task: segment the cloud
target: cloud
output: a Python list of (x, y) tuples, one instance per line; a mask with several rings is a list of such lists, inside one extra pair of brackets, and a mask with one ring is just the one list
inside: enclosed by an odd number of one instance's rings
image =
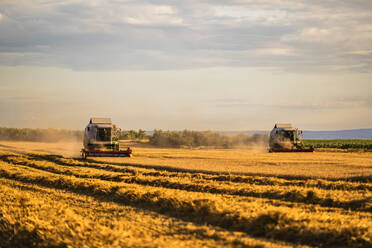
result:
[(290, 56), (295, 55), (295, 51), (293, 49), (287, 48), (276, 48), (272, 47), (274, 48), (266, 48), (258, 49), (255, 51), (259, 54), (261, 54), (266, 55), (264, 54), (271, 55), (285, 55)]
[(155, 69), (178, 69), (222, 66), (271, 67), (287, 71), (303, 72), (322, 71), (355, 71), (366, 72), (372, 70), (372, 18), (371, 14), (372, 6), (361, 0), (350, 1), (342, 0), (335, 2), (331, 0), (321, 1), (279, 1), (275, 0), (195, 1), (159, 1), (153, 0), (129, 1), (82, 1), (28, 1), (24, 0), (16, 1), (5, 0), (0, 3), (0, 65), (30, 65), (63, 67), (78, 70)]
[(353, 50), (355, 51), (350, 51), (349, 54), (362, 55), (370, 55), (372, 54), (372, 50)]
[(367, 109), (372, 107), (372, 96), (349, 96), (347, 97), (334, 97), (326, 99), (319, 100), (304, 100), (300, 102), (291, 103), (283, 102), (279, 102), (275, 104), (269, 103), (260, 103), (256, 102), (248, 101), (244, 99), (228, 99), (230, 98), (222, 99), (218, 99), (214, 101), (216, 107), (220, 108), (257, 109), (284, 110), (305, 110), (303, 111), (311, 110), (324, 111), (333, 110), (356, 109)]

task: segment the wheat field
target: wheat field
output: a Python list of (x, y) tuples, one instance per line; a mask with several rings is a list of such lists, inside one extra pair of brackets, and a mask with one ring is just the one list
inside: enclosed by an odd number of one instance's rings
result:
[(0, 247), (372, 247), (372, 153), (317, 152), (313, 153), (272, 154), (259, 149), (163, 149), (147, 147), (134, 147), (134, 158), (94, 158), (83, 161), (78, 158), (80, 144), (68, 143), (0, 142)]

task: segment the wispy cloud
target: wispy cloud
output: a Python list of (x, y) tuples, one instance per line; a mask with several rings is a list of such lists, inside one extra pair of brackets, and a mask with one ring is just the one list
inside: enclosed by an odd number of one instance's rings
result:
[(319, 1), (234, 0), (230, 1), (169, 1), (144, 0), (138, 1), (68, 1), (21, 1), (3, 0), (0, 4), (0, 65), (31, 65), (64, 67), (80, 70), (147, 69), (177, 69), (220, 66), (272, 67), (288, 71), (372, 71), (372, 14), (372, 5), (367, 1), (358, 0), (352, 1), (343, 0), (335, 2), (331, 0)]
[(348, 97), (335, 97), (329, 98), (325, 100), (318, 100), (297, 102), (293, 103), (285, 102), (279, 102), (275, 104), (269, 103), (257, 103), (243, 99), (218, 99), (214, 101), (216, 107), (221, 108), (250, 108), (254, 109), (287, 110), (316, 110), (321, 111), (336, 110), (349, 109), (372, 108), (372, 96), (350, 96)]

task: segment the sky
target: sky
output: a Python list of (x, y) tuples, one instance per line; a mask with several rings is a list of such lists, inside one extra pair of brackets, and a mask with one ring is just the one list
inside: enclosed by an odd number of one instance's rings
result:
[(365, 128), (372, 128), (372, 2), (368, 0), (325, 0), (321, 1), (241, 0), (228, 1), (192, 0), (184, 1), (170, 0), (158, 1), (154, 0), (126, 1), (117, 0), (87, 1), (63, 0), (58, 1), (0, 0), (0, 126), (17, 127), (83, 129), (91, 117), (111, 117), (122, 129), (209, 130), (269, 130), (277, 122), (293, 123), (297, 127), (308, 130), (327, 130)]

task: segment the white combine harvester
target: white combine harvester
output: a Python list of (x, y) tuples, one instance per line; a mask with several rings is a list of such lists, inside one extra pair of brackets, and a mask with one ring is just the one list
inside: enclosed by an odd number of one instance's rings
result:
[(126, 150), (120, 150), (118, 139), (119, 131), (111, 122), (111, 118), (91, 118), (89, 123), (85, 129), (84, 136), (84, 147), (81, 151), (81, 155), (84, 160), (88, 157), (131, 157), (132, 151), (128, 146)]
[(315, 148), (311, 147), (304, 147), (302, 140), (302, 131), (297, 129), (298, 128), (293, 128), (291, 124), (276, 124), (270, 134), (270, 138), (269, 143), (270, 148), (269, 152), (313, 152)]

